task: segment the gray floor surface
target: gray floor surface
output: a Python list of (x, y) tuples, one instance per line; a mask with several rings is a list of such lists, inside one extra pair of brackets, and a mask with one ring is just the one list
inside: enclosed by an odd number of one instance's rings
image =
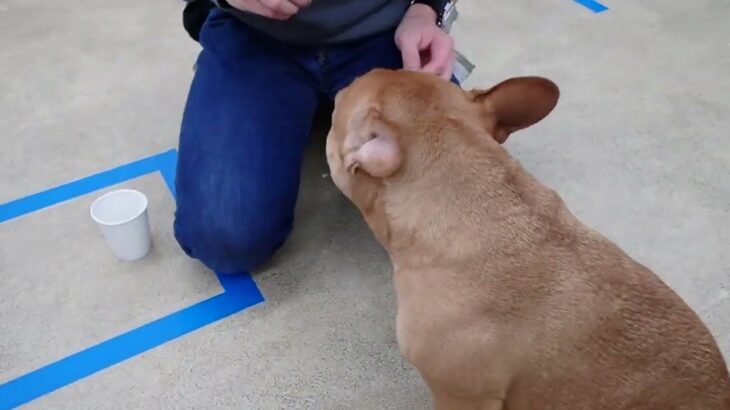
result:
[[(540, 180), (557, 190), (579, 217), (611, 238), (640, 261), (653, 269), (697, 310), (730, 358), (730, 25), (730, 4), (725, 0), (605, 0), (611, 10), (596, 15), (572, 0), (461, 1), (461, 17), (455, 31), (458, 47), (478, 64), (466, 87), (485, 87), (513, 75), (538, 74), (552, 78), (563, 90), (558, 109), (540, 125), (513, 136), (506, 146)], [(323, 155), (322, 130), (317, 131), (306, 160), (296, 231), (281, 253), (254, 278), (266, 298), (266, 302), (28, 403), (27, 408), (228, 408), (397, 409), (426, 408), (430, 400), (416, 373), (398, 356), (394, 332), (394, 304), (389, 264), (356, 213), (329, 181)], [(198, 45), (187, 38), (180, 24), (180, 1), (105, 1), (0, 0), (0, 204), (5, 202), (175, 147), (180, 119)], [(171, 235), (173, 202), (161, 179), (151, 174), (120, 185), (142, 189), (150, 198), (155, 250), (141, 262), (120, 263), (109, 254), (88, 215), (88, 207), (99, 191), (0, 225), (0, 383), (221, 291), (215, 276), (180, 253)]]

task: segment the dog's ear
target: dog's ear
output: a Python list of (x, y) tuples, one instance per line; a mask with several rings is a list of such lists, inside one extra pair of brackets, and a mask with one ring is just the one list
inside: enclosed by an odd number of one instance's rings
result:
[(371, 107), (354, 114), (347, 126), (347, 132), (343, 144), (345, 154), (344, 165), (349, 173), (355, 174), (361, 170), (376, 178), (385, 178), (390, 176), (400, 168), (402, 161), (402, 153), (397, 140), (394, 127), (385, 120), (380, 112), (375, 107)]
[(559, 98), (559, 88), (550, 80), (539, 77), (517, 77), (506, 80), (487, 90), (473, 90), (467, 92), (468, 98), (475, 103), (480, 105), (486, 129), (500, 144), (505, 142), (510, 134), (518, 130), (531, 126), (546, 117), (556, 105)]

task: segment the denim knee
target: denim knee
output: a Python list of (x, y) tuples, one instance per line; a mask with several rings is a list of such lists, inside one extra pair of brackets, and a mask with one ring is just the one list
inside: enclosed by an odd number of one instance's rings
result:
[(230, 273), (251, 272), (272, 257), (285, 240), (291, 230), (291, 223), (280, 226), (262, 226), (260, 221), (256, 221), (255, 226), (246, 227), (241, 225), (207, 224), (196, 221), (187, 220), (177, 217), (174, 224), (175, 236), (182, 249), (190, 256), (199, 260), (207, 267), (219, 273)]

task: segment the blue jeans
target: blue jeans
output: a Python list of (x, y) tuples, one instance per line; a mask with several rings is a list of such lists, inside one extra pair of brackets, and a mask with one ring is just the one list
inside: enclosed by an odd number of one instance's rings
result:
[(264, 262), (282, 245), (292, 229), (303, 154), (317, 106), (322, 99), (333, 99), (335, 94), (357, 77), (374, 68), (401, 68), (402, 60), (391, 32), (350, 43), (323, 47), (301, 47), (281, 43), (250, 28), (228, 14), (216, 9), (211, 12), (200, 33), (201, 51), (182, 120), (176, 181), (177, 205), (174, 227), (176, 238), (185, 252), (217, 272), (230, 273), (252, 270)]

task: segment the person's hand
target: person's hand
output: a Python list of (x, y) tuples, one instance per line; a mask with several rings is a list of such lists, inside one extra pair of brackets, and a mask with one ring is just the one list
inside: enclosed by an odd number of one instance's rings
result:
[(420, 4), (414, 4), (407, 11), (395, 34), (395, 41), (402, 54), (404, 68), (409, 70), (431, 72), (447, 80), (451, 79), (455, 58), (454, 44), (450, 35), (441, 29), (436, 23), (436, 14), (430, 7)]
[(308, 6), (312, 0), (227, 0), (227, 3), (234, 8), (266, 17), (279, 20), (286, 20), (298, 13), (303, 8)]

